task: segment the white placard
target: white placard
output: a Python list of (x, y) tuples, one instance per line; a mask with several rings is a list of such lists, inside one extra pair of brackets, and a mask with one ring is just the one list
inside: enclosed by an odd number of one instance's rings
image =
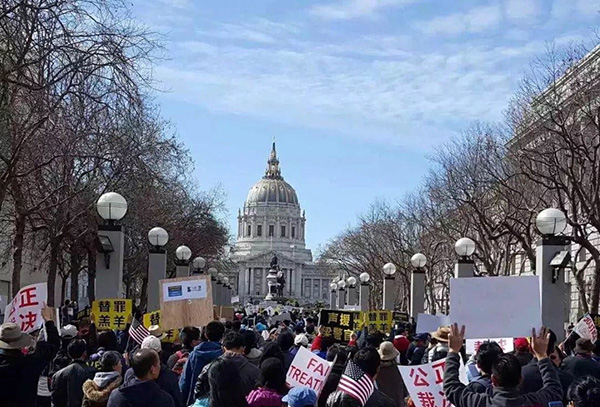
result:
[(282, 322), (286, 320), (291, 321), (291, 317), (289, 313), (287, 312), (285, 313), (271, 317), (271, 323), (273, 324), (277, 324)]
[(466, 339), (506, 337), (525, 337), (530, 336), (533, 328), (539, 329), (542, 325), (540, 299), (539, 276), (520, 276), (516, 277), (491, 277), (455, 278), (450, 280), (450, 318), (451, 322), (466, 326)]
[(575, 326), (573, 330), (577, 333), (580, 337), (588, 339), (595, 343), (598, 339), (597, 330), (594, 321), (589, 314), (586, 314)]
[(360, 306), (354, 305), (345, 305), (343, 309), (347, 311), (360, 311)]
[(190, 281), (185, 281), (167, 282), (163, 284), (163, 302), (198, 299), (202, 299), (207, 297), (207, 287), (206, 280), (192, 280)]
[(484, 339), (466, 339), (466, 353), (471, 355), (477, 353), (479, 346), (485, 342), (496, 342), (502, 349), (504, 353), (506, 353), (514, 351), (514, 342), (513, 338), (488, 338)]
[(231, 302), (232, 304), (239, 303), (239, 296), (232, 296), (231, 298)]
[(429, 333), (435, 331), (440, 327), (446, 326), (450, 325), (450, 320), (449, 316), (442, 314), (433, 315), (427, 314), (419, 313), (417, 317), (417, 321), (416, 334)]
[(20, 325), (21, 331), (27, 333), (34, 331), (42, 327), (44, 323), (41, 311), (47, 300), (47, 283), (39, 283), (26, 286), (20, 289), (17, 294), (10, 303), (6, 306), (4, 318), (4, 322), (12, 322)]
[[(400, 372), (407, 389), (416, 407), (447, 406), (452, 406), (445, 398), (443, 390), (443, 382), (445, 363), (446, 359), (442, 359), (428, 364), (415, 366), (397, 366)], [(459, 377), (462, 383), (466, 385), (468, 383), (465, 366), (461, 363), (459, 373)]]
[(308, 387), (312, 389), (319, 395), (331, 370), (331, 365), (325, 360), (314, 354), (303, 347), (300, 347), (290, 366), (286, 376), (286, 382), (291, 387)]

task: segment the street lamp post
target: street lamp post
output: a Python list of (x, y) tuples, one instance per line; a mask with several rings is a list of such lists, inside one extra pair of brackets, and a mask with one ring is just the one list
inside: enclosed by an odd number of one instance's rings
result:
[(331, 283), (330, 284), (330, 308), (333, 309), (337, 309), (337, 297), (336, 293), (337, 289), (337, 284), (333, 282)]
[(164, 247), (168, 242), (169, 238), (168, 234), (163, 228), (155, 227), (148, 232), (148, 239), (150, 244), (148, 262), (148, 294), (147, 311), (152, 312), (160, 309), (159, 291), (160, 285), (159, 281), (166, 278), (166, 268), (167, 258), (166, 251)]
[(394, 310), (395, 300), (394, 292), (395, 290), (395, 279), (394, 275), (396, 272), (396, 266), (392, 263), (388, 263), (383, 266), (383, 271), (385, 275), (384, 279), (383, 298), (383, 310)]
[(98, 227), (98, 232), (99, 252), (103, 255), (97, 256), (96, 271), (98, 278), (95, 279), (95, 294), (97, 299), (112, 298), (123, 298), (123, 267), (124, 245), (124, 236), (122, 226), (117, 224), (127, 213), (127, 202), (122, 196), (114, 192), (109, 192), (102, 195), (98, 200), (96, 204), (96, 208), (99, 215), (104, 221), (104, 224)]
[(539, 277), (540, 284), (542, 320), (543, 325), (549, 328), (556, 334), (559, 342), (564, 339), (564, 327), (568, 312), (567, 299), (567, 286), (564, 275), (559, 274), (569, 263), (571, 259), (568, 240), (562, 234), (567, 225), (565, 213), (553, 207), (540, 212), (536, 219), (536, 226), (542, 237), (537, 243), (536, 250), (536, 273)]
[(342, 278), (337, 284), (338, 292), (337, 290), (338, 297), (337, 295), (338, 305), (337, 309), (343, 310), (345, 307), (346, 296), (346, 292), (345, 287), (346, 287), (346, 283)]
[(358, 305), (358, 294), (357, 281), (356, 277), (352, 276), (347, 279), (348, 293), (348, 305), (354, 306)]
[(360, 274), (359, 278), (361, 282), (360, 287), (359, 299), (360, 311), (369, 311), (369, 302), (370, 284), (369, 286), (370, 275), (365, 272)]
[(411, 317), (417, 320), (418, 314), (424, 312), (425, 296), (425, 267), (427, 260), (425, 256), (421, 253), (417, 253), (411, 257), (411, 263), (414, 268), (411, 278)]
[[(211, 289), (213, 300), (213, 305), (217, 305), (218, 298), (217, 285), (216, 286), (217, 278), (217, 269), (213, 267), (212, 267), (207, 270), (207, 271), (210, 276), (211, 282)], [(200, 258), (203, 260), (205, 259)]]
[(455, 266), (455, 278), (472, 277), (474, 276), (474, 261), (472, 256), (475, 251), (475, 244), (473, 240), (467, 237), (463, 237), (456, 241), (455, 246), (455, 252), (459, 257), (458, 261)]
[(175, 253), (176, 255), (176, 278), (183, 277), (188, 277), (190, 273), (190, 260), (192, 253), (188, 246), (182, 245), (177, 248)]
[(222, 278), (223, 284), (223, 298), (222, 305), (227, 306), (231, 306), (231, 290), (229, 284), (229, 279), (226, 275)]
[(199, 256), (192, 261), (193, 273), (194, 274), (203, 274), (203, 268), (204, 268), (206, 264), (206, 260)]

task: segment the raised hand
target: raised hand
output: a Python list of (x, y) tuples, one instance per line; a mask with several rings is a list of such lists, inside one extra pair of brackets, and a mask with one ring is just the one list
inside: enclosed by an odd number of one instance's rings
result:
[(545, 327), (541, 327), (539, 335), (536, 334), (536, 330), (534, 327), (532, 330), (532, 339), (531, 344), (535, 357), (539, 360), (548, 357), (547, 352), (550, 336), (549, 330)]
[(464, 338), (465, 334), (465, 326), (463, 325), (459, 331), (457, 322), (451, 325), (451, 331), (449, 334), (448, 340), (449, 350), (455, 353), (459, 353), (463, 345)]

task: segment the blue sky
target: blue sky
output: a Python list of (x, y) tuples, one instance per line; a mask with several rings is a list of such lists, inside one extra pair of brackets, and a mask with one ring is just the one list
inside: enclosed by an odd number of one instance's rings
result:
[(417, 187), (430, 166), (427, 155), (474, 120), (498, 120), (532, 59), (542, 55), (550, 42), (562, 47), (574, 41), (591, 43), (598, 20), (600, 2), (589, 0), (514, 0), (492, 1), (442, 0), (351, 0), (347, 1), (265, 0), (134, 0), (133, 16), (164, 37), (165, 58), (158, 62), (153, 73), (162, 92), (157, 97), (164, 117), (170, 121), (196, 160), (196, 176), (204, 190), (220, 184), (227, 194), (228, 222), (235, 231), (237, 209), (242, 206), (249, 188), (263, 175), (272, 139), (276, 137), (283, 176), (296, 190), (307, 217), (307, 244), (314, 250), (348, 226), (377, 199), (398, 200)]

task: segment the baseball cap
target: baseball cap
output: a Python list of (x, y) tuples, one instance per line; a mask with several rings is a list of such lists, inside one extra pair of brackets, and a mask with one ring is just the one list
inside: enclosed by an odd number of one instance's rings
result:
[(64, 339), (71, 339), (76, 337), (78, 333), (78, 332), (77, 328), (73, 325), (69, 324), (61, 328), (60, 332), (60, 336)]
[(287, 404), (291, 407), (298, 407), (313, 406), (317, 404), (317, 396), (315, 392), (311, 389), (307, 387), (295, 387), (290, 390), (287, 395), (283, 397), (282, 401)]
[(155, 352), (160, 352), (162, 348), (161, 347), (161, 340), (154, 336), (148, 336), (142, 341), (141, 348), (144, 349), (151, 349), (157, 351)]
[(522, 337), (520, 338), (515, 338), (514, 341), (514, 347), (519, 351), (527, 351), (529, 347), (529, 343), (527, 339)]

